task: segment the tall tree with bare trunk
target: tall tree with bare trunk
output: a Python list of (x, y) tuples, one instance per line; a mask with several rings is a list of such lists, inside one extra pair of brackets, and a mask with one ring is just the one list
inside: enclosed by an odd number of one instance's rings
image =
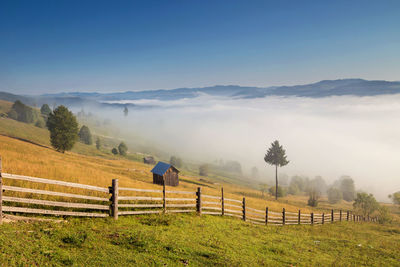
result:
[(289, 162), (286, 157), (286, 152), (284, 148), (278, 143), (280, 142), (276, 140), (270, 145), (272, 146), (268, 149), (266, 155), (265, 153), (264, 161), (269, 164), (275, 166), (276, 182), (276, 188), (275, 193), (276, 201), (278, 198), (278, 167), (282, 167), (288, 164)]

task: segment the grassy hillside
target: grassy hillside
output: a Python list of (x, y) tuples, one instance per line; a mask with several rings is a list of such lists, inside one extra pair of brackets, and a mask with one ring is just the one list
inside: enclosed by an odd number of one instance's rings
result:
[(400, 242), (400, 228), (396, 227), (371, 224), (339, 223), (321, 226), (295, 226), (287, 227), (265, 226), (256, 226), (233, 219), (207, 216), (185, 215), (167, 215), (162, 216), (124, 217), (116, 221), (109, 219), (86, 220), (80, 219), (73, 219), (61, 224), (44, 222), (27, 224), (21, 223), (0, 226), (0, 241), (5, 244), (0, 251), (0, 262), (6, 265), (20, 265), (129, 266), (137, 265), (142, 266), (211, 266), (215, 265), (226, 266), (400, 266), (399, 246)]

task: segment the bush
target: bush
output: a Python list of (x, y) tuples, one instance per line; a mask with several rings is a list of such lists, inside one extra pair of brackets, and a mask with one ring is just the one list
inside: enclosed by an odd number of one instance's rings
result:
[(352, 179), (349, 177), (344, 177), (341, 181), (340, 185), (340, 189), (342, 193), (343, 197), (344, 200), (349, 201), (353, 201), (355, 196), (355, 187), (353, 179)]
[(332, 204), (334, 204), (340, 202), (342, 199), (342, 193), (338, 188), (330, 187), (327, 192), (328, 198), (328, 202)]
[(371, 214), (380, 207), (378, 203), (372, 194), (368, 194), (363, 192), (361, 193), (357, 193), (357, 196), (353, 204), (354, 209), (360, 213), (365, 217)]
[[(279, 186), (278, 187), (278, 197), (282, 197), (286, 196), (286, 191), (283, 187)], [(274, 196), (275, 196), (276, 186), (273, 186), (269, 188), (269, 193)]]
[(114, 148), (111, 150), (112, 154), (117, 155), (119, 153), (117, 148)]
[(316, 190), (311, 190), (309, 193), (308, 205), (313, 207), (317, 207), (318, 205), (319, 196), (320, 196), (319, 192)]
[(78, 134), (81, 142), (88, 145), (92, 145), (93, 144), (92, 137), (90, 130), (87, 126), (83, 125), (80, 130)]
[(118, 151), (120, 155), (125, 156), (127, 153), (128, 149), (125, 143), (123, 142), (121, 142), (118, 147)]
[(199, 175), (202, 176), (208, 176), (209, 171), (209, 167), (208, 164), (203, 164), (199, 166)]
[(299, 194), (300, 193), (300, 189), (299, 189), (297, 184), (293, 183), (291, 183), (288, 190), (288, 194), (295, 195)]
[(378, 211), (378, 222), (382, 224), (390, 223), (392, 221), (392, 217), (388, 208), (384, 206), (379, 206)]
[(18, 120), (18, 115), (16, 111), (14, 110), (10, 110), (7, 115), (8, 117), (9, 118), (14, 120)]
[(46, 123), (42, 117), (41, 117), (36, 121), (35, 126), (40, 128), (44, 128), (46, 127)]
[(100, 138), (98, 137), (97, 136), (96, 143), (96, 147), (99, 151), (100, 150), (102, 145), (101, 142)]
[(396, 204), (400, 205), (400, 191), (396, 192), (391, 195), (389, 195), (389, 198), (394, 202), (392, 203)]
[(78, 138), (78, 124), (74, 115), (64, 106), (58, 106), (49, 116), (47, 122), (47, 126), (50, 132), (50, 140), (53, 147), (58, 151), (63, 153), (67, 150), (73, 149), (72, 148)]

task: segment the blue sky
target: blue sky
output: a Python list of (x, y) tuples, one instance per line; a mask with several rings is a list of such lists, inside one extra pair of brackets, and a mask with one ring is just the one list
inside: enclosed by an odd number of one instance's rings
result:
[(68, 91), (117, 91), (206, 86), (218, 84), (233, 84), (255, 86), (264, 86), (307, 83), (321, 80), (353, 77), (371, 79), (400, 80), (400, 1), (188, 1), (45, 1), (2, 1), (0, 3), (0, 91), (29, 94)]

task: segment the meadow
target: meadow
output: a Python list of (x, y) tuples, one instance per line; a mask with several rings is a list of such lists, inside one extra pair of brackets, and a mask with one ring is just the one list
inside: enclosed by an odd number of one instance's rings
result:
[[(0, 240), (2, 247), (0, 254), (0, 262), (5, 265), (68, 265), (72, 266), (93, 265), (103, 266), (152, 265), (158, 266), (173, 265), (208, 266), (212, 265), (235, 266), (276, 265), (283, 266), (400, 266), (400, 227), (398, 222), (386, 225), (371, 223), (338, 222), (332, 224), (308, 226), (257, 226), (237, 219), (217, 216), (200, 216), (193, 214), (153, 215), (122, 217), (117, 221), (110, 219), (88, 219), (68, 218), (61, 223), (48, 221), (3, 223), (0, 227)], [(98, 150), (94, 147), (78, 143), (71, 152), (59, 153), (50, 147), (47, 130), (5, 118), (0, 118), (0, 153), (3, 165), (3, 172), (79, 183), (104, 187), (110, 186), (112, 179), (118, 178), (121, 187), (130, 187), (152, 189), (160, 189), (160, 186), (152, 184), (152, 177), (150, 171), (153, 166)], [(240, 199), (245, 195), (247, 204), (253, 208), (264, 209), (267, 205), (270, 210), (279, 211), (283, 209), (295, 212), (300, 209), (304, 212), (328, 211), (332, 209), (352, 209), (351, 203), (343, 201), (334, 205), (328, 203), (326, 199), (321, 199), (319, 208), (312, 208), (306, 205), (308, 196), (287, 196), (276, 201), (269, 195), (262, 196), (261, 192), (250, 187), (233, 183), (225, 177), (208, 177), (209, 182), (189, 171), (184, 170), (178, 190), (195, 191), (198, 186), (202, 187), (203, 193), (214, 195), (218, 195), (222, 186), (227, 197)], [(63, 189), (70, 193), (80, 193), (79, 189)], [(44, 189), (52, 190), (60, 189), (56, 185)], [(399, 208), (389, 205), (393, 212), (397, 213)], [(10, 185), (12, 181), (4, 179), (5, 184)]]

